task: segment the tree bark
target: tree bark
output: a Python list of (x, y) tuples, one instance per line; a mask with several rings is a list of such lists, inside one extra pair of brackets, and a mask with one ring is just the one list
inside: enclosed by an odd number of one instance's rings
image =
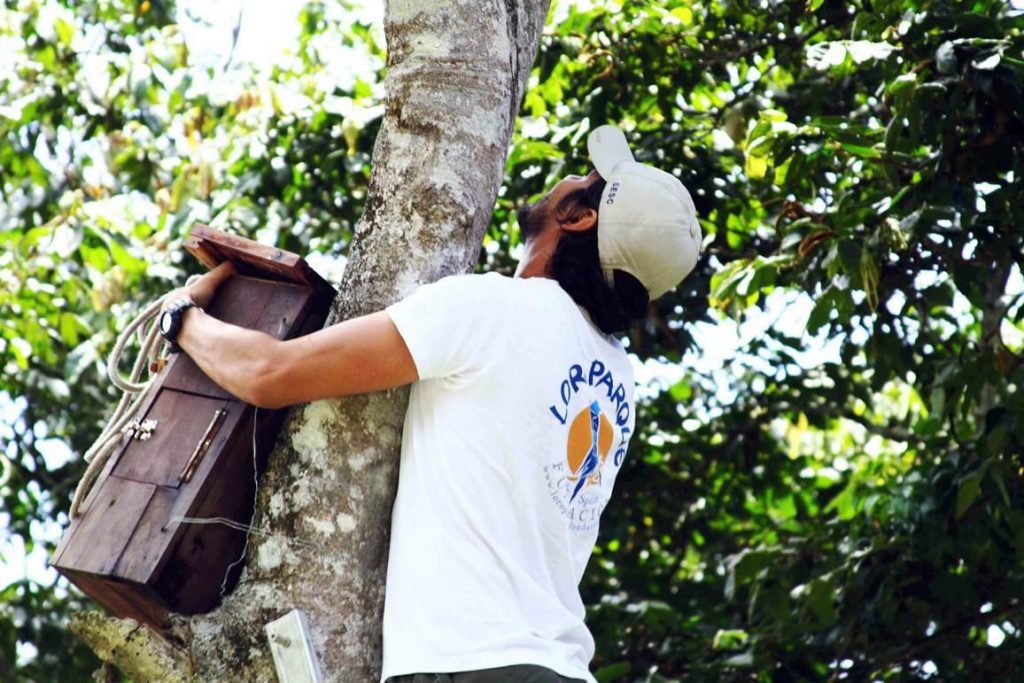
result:
[[(515, 118), (545, 19), (549, 0), (524, 0), (481, 4), (478, 0), (392, 0), (387, 4), (385, 30), (388, 44), (387, 109), (376, 144), (367, 207), (359, 223), (338, 298), (328, 324), (377, 310), (411, 293), (420, 284), (469, 269), (475, 263), (498, 190)], [(316, 651), (328, 681), (372, 681), (380, 675), (381, 625), (391, 508), (396, 488), (398, 457), (407, 390), (312, 403), (292, 411), (261, 482), (253, 524), (261, 529), (250, 537), (243, 580), (216, 612), (176, 622), (172, 632), (188, 656), (188, 676), (200, 681), (273, 681), (275, 676), (263, 626), (296, 607), (307, 614)]]

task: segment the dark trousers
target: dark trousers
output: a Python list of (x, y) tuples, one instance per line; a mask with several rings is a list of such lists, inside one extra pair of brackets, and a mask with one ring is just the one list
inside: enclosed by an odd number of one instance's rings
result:
[(537, 665), (513, 665), (503, 667), (481, 670), (451, 673), (429, 674), (420, 673), (387, 678), (387, 683), (585, 683), (580, 679), (573, 679), (561, 676), (552, 670)]

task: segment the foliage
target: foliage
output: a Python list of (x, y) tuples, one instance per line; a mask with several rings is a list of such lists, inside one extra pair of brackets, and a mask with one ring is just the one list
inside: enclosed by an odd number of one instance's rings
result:
[[(1022, 640), (1023, 518), (1021, 360), (1022, 173), (1024, 160), (1023, 19), (1003, 3), (817, 2), (808, 3), (667, 3), (575, 10), (550, 34), (540, 55), (537, 85), (527, 96), (524, 128), (556, 141), (568, 167), (582, 167), (578, 141), (589, 124), (617, 119), (633, 130), (638, 157), (677, 171), (694, 195), (709, 240), (702, 272), (657, 305), (646, 325), (632, 336), (634, 350), (688, 366), (689, 373), (647, 400), (640, 418), (642, 443), (633, 450), (587, 586), (606, 679), (646, 676), (706, 680), (913, 680), (938, 674), (944, 680), (1004, 680), (1024, 662)], [(721, 316), (754, 324), (779, 315), (777, 324), (761, 324), (725, 371), (704, 372), (693, 333)], [(542, 165), (549, 148), (527, 161)]]
[[(622, 122), (640, 159), (678, 173), (694, 196), (708, 241), (697, 273), (656, 305), (628, 342), (653, 377), (641, 400), (639, 427), (583, 587), (599, 649), (595, 669), (600, 680), (1005, 680), (1023, 664), (1024, 527), (1021, 274), (1024, 153), (1024, 19), (1004, 2), (730, 2), (710, 0), (555, 6), (532, 76), (480, 267), (508, 271), (518, 238), (513, 208), (564, 173), (586, 171), (585, 132), (603, 121)], [(158, 2), (9, 0), (0, 19), (0, 284), (0, 408), (4, 412), (0, 520), (12, 536), (53, 548), (39, 524), (62, 517), (81, 463), (60, 451), (83, 452), (111, 401), (99, 367), (116, 333), (139, 307), (195, 266), (180, 258), (182, 236), (196, 219), (226, 226), (297, 251), (343, 256), (363, 199), (381, 104), (377, 34), (328, 5), (308, 5), (296, 57), (267, 75), (195, 62), (167, 5)], [(30, 580), (0, 588), (0, 671), (12, 669), (16, 642), (35, 644), (39, 656), (23, 658), (16, 675), (32, 680), (81, 680), (95, 663), (58, 626), (78, 600), (65, 586)], [(330, 62), (336, 47), (378, 55), (358, 78)]]

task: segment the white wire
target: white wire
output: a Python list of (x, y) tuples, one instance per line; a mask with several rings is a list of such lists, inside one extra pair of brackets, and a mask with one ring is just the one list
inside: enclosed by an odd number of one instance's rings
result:
[[(257, 453), (256, 432), (258, 411), (258, 407), (254, 407), (253, 412), (252, 443), (252, 452), (253, 482), (254, 488), (252, 509), (255, 516), (259, 487), (257, 463)], [(227, 581), (233, 568), (243, 562), (245, 558), (249, 542), (250, 534), (246, 531), (245, 541), (241, 552), (238, 558), (228, 566), (222, 581), (221, 586), (220, 597), (223, 598), (227, 591)]]
[[(227, 568), (221, 583), (220, 595), (222, 599), (228, 592), (227, 583), (233, 569), (245, 560), (251, 535), (253, 533), (282, 540), (287, 544), (310, 550), (312, 558), (322, 556), (323, 550), (320, 545), (300, 539), (290, 538), (282, 534), (248, 524), (244, 524), (225, 517), (202, 517), (174, 516), (169, 519), (169, 523), (206, 524), (219, 524), (237, 530), (246, 532), (245, 542), (239, 556)], [(252, 438), (252, 455), (254, 491), (253, 496), (253, 514), (255, 515), (259, 491), (259, 481), (257, 463), (257, 446), (256, 437), (258, 410), (254, 406)]]

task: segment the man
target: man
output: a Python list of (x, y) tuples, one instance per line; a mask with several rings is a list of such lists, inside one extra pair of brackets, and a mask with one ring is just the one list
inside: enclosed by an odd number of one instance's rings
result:
[(690, 195), (674, 176), (635, 162), (622, 132), (610, 125), (593, 130), (587, 142), (595, 173), (564, 178), (540, 202), (519, 211), (526, 251), (513, 279), (494, 274), (452, 276), (425, 287), (387, 309), (286, 342), (219, 322), (201, 311), (231, 268), (225, 264), (172, 296), (160, 322), (169, 340), (180, 345), (213, 380), (242, 399), (257, 406), (274, 407), (414, 383), (404, 429), (397, 497), (394, 506), (385, 606), (383, 679), (397, 683), (448, 681), (459, 683), (594, 681), (588, 667), (594, 651), (578, 586), (596, 539), (600, 513), (606, 505), (634, 429), (633, 380), (628, 357), (614, 335), (645, 314), (648, 302), (674, 287), (694, 268), (702, 239)]

